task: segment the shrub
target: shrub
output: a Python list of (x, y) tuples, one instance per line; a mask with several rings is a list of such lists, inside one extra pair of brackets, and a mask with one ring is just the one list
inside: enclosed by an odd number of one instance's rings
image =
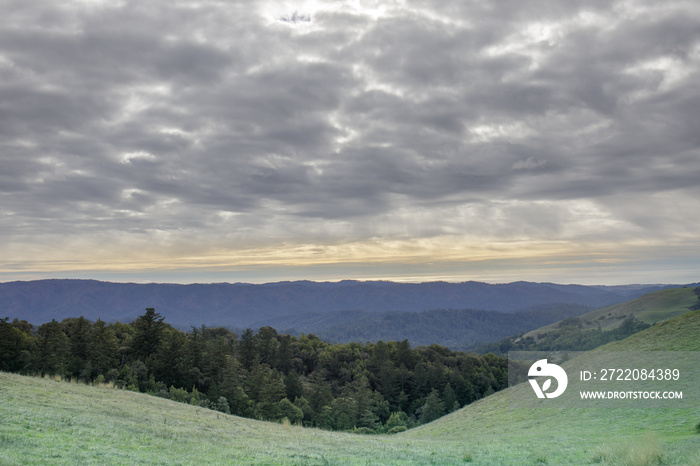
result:
[(196, 406), (200, 406), (201, 400), (199, 392), (196, 388), (193, 387), (192, 393), (190, 397), (189, 404)]
[(387, 434), (394, 434), (406, 431), (407, 430), (408, 430), (406, 426), (400, 425), (398, 426), (393, 427), (387, 431)]
[(106, 375), (106, 380), (109, 381), (114, 381), (119, 376), (119, 372), (117, 369), (113, 368), (108, 371)]
[(204, 408), (211, 409), (212, 407), (210, 400), (206, 398), (200, 399), (199, 406)]
[(287, 419), (289, 423), (295, 424), (300, 423), (303, 418), (304, 414), (302, 410), (298, 407), (291, 403), (287, 398), (283, 398), (278, 404), (277, 409), (279, 414), (283, 419)]
[(392, 412), (387, 421), (385, 425), (387, 429), (391, 429), (399, 426), (408, 427), (409, 423), (409, 419), (407, 414), (401, 410), (397, 412)]
[(375, 432), (373, 429), (366, 427), (361, 427), (357, 428), (355, 428), (351, 431), (354, 433), (359, 434), (376, 434), (376, 430)]
[(220, 396), (216, 403), (214, 404), (213, 408), (214, 410), (222, 412), (226, 414), (230, 414), (230, 409), (228, 401), (225, 397), (221, 396)]
[(177, 388), (171, 385), (169, 389), (169, 398), (174, 401), (185, 403), (190, 399), (190, 395), (186, 390), (181, 388)]
[(658, 465), (663, 463), (662, 450), (658, 437), (652, 434), (648, 434), (636, 441), (630, 441), (618, 444), (614, 446), (607, 446), (598, 448), (593, 458), (593, 462), (607, 464), (634, 465)]

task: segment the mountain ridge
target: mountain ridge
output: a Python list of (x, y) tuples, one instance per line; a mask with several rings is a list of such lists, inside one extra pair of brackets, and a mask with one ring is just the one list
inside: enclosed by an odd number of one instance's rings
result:
[(244, 327), (275, 318), (313, 312), (322, 313), (336, 311), (361, 310), (370, 312), (387, 311), (417, 312), (436, 309), (480, 309), (514, 313), (553, 303), (565, 303), (601, 307), (629, 300), (631, 295), (640, 296), (650, 291), (683, 285), (626, 286), (603, 288), (593, 286), (524, 282), (493, 284), (472, 281), (457, 283), (440, 282), (400, 283), (385, 281), (360, 281), (320, 282), (304, 281), (257, 284), (244, 283), (178, 284), (159, 283), (155, 284), (120, 283), (77, 279), (49, 279), (0, 283), (0, 315), (29, 320), (36, 323), (82, 315), (91, 320), (132, 321), (148, 307), (154, 307), (174, 326), (182, 328), (204, 324), (210, 326)]

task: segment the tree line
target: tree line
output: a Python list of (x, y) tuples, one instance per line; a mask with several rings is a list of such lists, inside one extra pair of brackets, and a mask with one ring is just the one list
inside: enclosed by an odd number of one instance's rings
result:
[(108, 383), (120, 388), (146, 393), (246, 417), (272, 421), (287, 419), (291, 423), (328, 429), (371, 433), (398, 432), (435, 419), (507, 386), (507, 359), (492, 355), (467, 354), (436, 345), (412, 348), (407, 340), (371, 343), (330, 344), (311, 334), (296, 336), (280, 334), (272, 327), (262, 327), (257, 332), (247, 329), (239, 335), (226, 328), (193, 327), (187, 332), (173, 328), (151, 307), (131, 323), (92, 322), (82, 317), (48, 322), (37, 327), (23, 320), (0, 319), (0, 370), (28, 374), (50, 374), (92, 383)]

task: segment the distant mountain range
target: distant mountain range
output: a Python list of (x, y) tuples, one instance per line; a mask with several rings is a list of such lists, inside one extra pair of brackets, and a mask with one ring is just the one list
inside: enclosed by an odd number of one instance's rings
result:
[[(591, 286), (522, 282), (503, 284), (488, 284), (474, 281), (459, 283), (433, 282), (412, 284), (381, 281), (366, 281), (316, 282), (304, 281), (261, 284), (233, 283), (180, 285), (176, 284), (148, 284), (116, 283), (87, 280), (54, 279), (34, 281), (0, 283), (0, 317), (21, 318), (35, 324), (72, 317), (83, 316), (91, 320), (130, 322), (143, 313), (145, 308), (154, 307), (172, 325), (179, 328), (202, 325), (241, 328), (268, 325), (285, 317), (343, 311), (363, 311), (370, 313), (394, 311), (415, 312), (439, 309), (480, 309), (513, 313), (526, 312), (556, 304), (579, 305), (597, 308), (623, 302), (657, 290), (681, 286), (669, 285)], [(539, 318), (532, 329), (544, 324)], [(297, 331), (308, 331), (297, 326)]]

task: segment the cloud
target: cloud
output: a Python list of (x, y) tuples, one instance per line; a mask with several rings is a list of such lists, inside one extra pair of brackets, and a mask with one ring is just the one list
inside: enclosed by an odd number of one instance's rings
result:
[(384, 244), (440, 238), (485, 245), (505, 241), (564, 242), (574, 249), (584, 241), (682, 241), (700, 226), (693, 212), (699, 205), (698, 81), (700, 65), (700, 7), (685, 2), (509, 2), (497, 4), (387, 2), (363, 9), (354, 3), (320, 2), (292, 5), (259, 1), (225, 6), (205, 0), (192, 2), (89, 2), (6, 2), (0, 37), (0, 203), (5, 215), (0, 221), (4, 256), (21, 262), (25, 252), (50, 245), (57, 260), (75, 257), (74, 244), (94, 244), (116, 258), (126, 250), (139, 254), (156, 244), (163, 257), (279, 247), (283, 244), (329, 251), (346, 244)]
[(512, 165), (513, 170), (531, 170), (546, 166), (547, 162), (546, 160), (541, 160), (533, 156), (531, 156), (526, 159), (519, 160)]

